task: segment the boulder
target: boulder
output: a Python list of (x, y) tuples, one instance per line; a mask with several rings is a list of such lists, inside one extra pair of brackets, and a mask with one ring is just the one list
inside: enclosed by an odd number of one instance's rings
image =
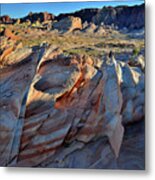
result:
[(107, 33), (104, 27), (102, 26), (98, 26), (95, 31), (95, 34), (99, 35), (103, 35), (103, 36), (107, 35)]
[(94, 23), (89, 23), (82, 31), (89, 34), (90, 33), (94, 33), (96, 31), (97, 27)]

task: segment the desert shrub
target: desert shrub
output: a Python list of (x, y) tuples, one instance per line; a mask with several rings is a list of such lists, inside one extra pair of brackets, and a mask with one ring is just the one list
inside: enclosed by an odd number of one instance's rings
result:
[(135, 47), (133, 50), (133, 56), (137, 56), (139, 54), (140, 50), (140, 48), (139, 47)]

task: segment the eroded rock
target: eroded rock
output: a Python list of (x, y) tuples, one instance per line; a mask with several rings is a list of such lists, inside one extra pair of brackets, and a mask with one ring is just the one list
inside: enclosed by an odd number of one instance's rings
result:
[(80, 18), (76, 17), (68, 16), (70, 17), (67, 17), (57, 22), (54, 22), (52, 26), (53, 26), (53, 30), (54, 29), (60, 30), (59, 31), (64, 33), (65, 32), (72, 32), (73, 30), (77, 30), (78, 28), (78, 30), (82, 29), (82, 22)]
[[(144, 117), (144, 72), (138, 67), (132, 67), (126, 63), (116, 61), (112, 54), (104, 60), (100, 59), (93, 59), (87, 56), (79, 55), (74, 55), (66, 56), (59, 49), (54, 47), (43, 46), (38, 48), (32, 48), (30, 54), (24, 59), (18, 60), (13, 66), (1, 68), (1, 117), (0, 121), (1, 137), (1, 144), (0, 149), (1, 165), (8, 166), (38, 166), (45, 167), (104, 168), (119, 168), (124, 169), (137, 167), (137, 169), (143, 169), (144, 156), (144, 130), (139, 131), (138, 128), (134, 131), (134, 138), (129, 135), (132, 134), (132, 128), (127, 129), (129, 124), (133, 122), (133, 127), (143, 127), (143, 125), (134, 125), (143, 121)], [(142, 153), (137, 156), (140, 159), (135, 162), (132, 156), (137, 149)], [(131, 153), (127, 148), (133, 141), (135, 145), (131, 146), (133, 153)], [(12, 54), (16, 54), (15, 49)], [(72, 160), (76, 155), (75, 161)], [(138, 143), (140, 139), (140, 148)], [(130, 162), (127, 166), (128, 159)]]

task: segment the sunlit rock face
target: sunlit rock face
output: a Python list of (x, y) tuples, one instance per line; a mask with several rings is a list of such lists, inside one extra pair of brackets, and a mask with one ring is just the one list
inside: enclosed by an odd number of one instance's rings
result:
[(57, 22), (55, 22), (52, 24), (53, 28), (53, 29), (57, 29), (59, 31), (64, 33), (67, 32), (72, 32), (74, 30), (78, 30), (76, 29), (81, 30), (82, 28), (82, 22), (80, 18), (78, 17), (69, 16), (69, 17), (64, 18)]
[(4, 23), (8, 24), (13, 22), (11, 18), (9, 17), (11, 16), (5, 15), (3, 16), (1, 16), (0, 19), (0, 23)]
[(54, 20), (54, 15), (50, 13), (46, 12), (34, 13), (30, 12), (28, 15), (22, 18), (21, 17), (21, 22), (26, 22), (28, 20), (32, 23), (33, 23), (39, 19), (40, 22), (50, 21)]
[[(2, 64), (0, 72), (0, 92), (1, 99), (0, 108), (1, 113), (0, 120), (0, 165), (5, 166), (55, 167), (68, 168), (91, 168), (134, 169), (144, 169), (144, 73), (140, 67), (132, 67), (126, 63), (119, 62), (112, 56), (101, 59), (95, 59), (82, 55), (72, 55), (66, 56), (57, 48), (49, 47), (43, 45), (40, 47), (34, 47), (27, 50), (27, 54), (19, 48), (8, 53), (7, 56), (12, 53), (15, 61), (12, 66)], [(17, 57), (19, 52), (21, 58)]]

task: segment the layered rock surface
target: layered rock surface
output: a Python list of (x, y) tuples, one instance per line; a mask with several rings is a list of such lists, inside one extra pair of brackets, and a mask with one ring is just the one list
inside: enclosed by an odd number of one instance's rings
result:
[[(144, 169), (144, 77), (144, 73), (139, 66), (133, 67), (126, 63), (116, 61), (113, 56), (102, 58), (104, 59), (93, 59), (88, 56), (78, 55), (66, 56), (57, 48), (44, 46), (30, 48), (25, 58), (16, 58), (18, 56), (15, 51), (9, 53), (14, 53), (14, 61), (12, 65), (7, 64), (1, 67), (0, 86), (1, 95), (0, 112), (0, 139), (1, 143), (0, 148), (0, 166), (16, 166), (76, 168), (101, 168), (124, 169)], [(21, 54), (26, 52), (19, 49)]]
[(82, 23), (81, 19), (77, 17), (70, 16), (68, 17), (67, 17), (57, 22), (54, 22), (52, 25), (54, 30), (55, 29), (56, 29), (61, 32), (72, 32), (74, 30), (78, 29), (78, 30), (82, 29)]
[(129, 30), (138, 29), (144, 28), (145, 18), (145, 6), (143, 3), (142, 5), (129, 7), (127, 6), (109, 7), (103, 7), (96, 15), (92, 17), (92, 20), (94, 23), (99, 25), (99, 24), (103, 23), (106, 25), (110, 25), (114, 24), (116, 26), (120, 29), (124, 28), (128, 28)]

